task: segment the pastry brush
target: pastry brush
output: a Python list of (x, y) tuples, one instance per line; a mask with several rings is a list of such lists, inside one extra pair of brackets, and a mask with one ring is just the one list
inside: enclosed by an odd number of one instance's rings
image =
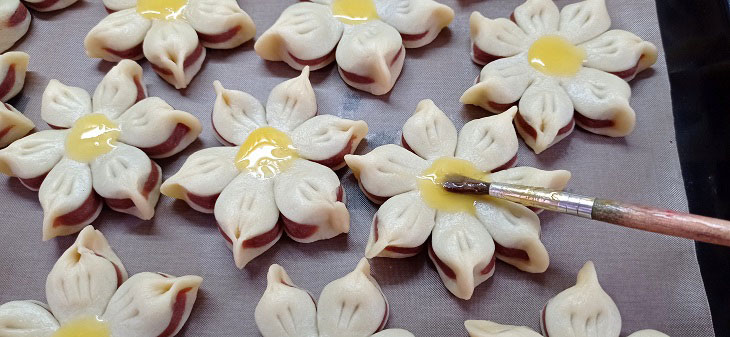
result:
[(577, 216), (632, 228), (726, 246), (730, 246), (730, 221), (669, 210), (665, 210), (618, 201), (591, 197), (555, 190), (536, 187), (494, 182), (487, 182), (458, 175), (447, 175), (442, 185), (445, 191), (462, 194), (486, 195), (518, 203), (523, 205)]

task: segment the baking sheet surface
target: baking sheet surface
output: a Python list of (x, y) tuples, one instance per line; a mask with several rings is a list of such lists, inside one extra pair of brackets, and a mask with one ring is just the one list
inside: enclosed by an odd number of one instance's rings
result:
[[(464, 319), (489, 319), (506, 324), (527, 325), (537, 330), (539, 311), (548, 299), (574, 283), (577, 271), (587, 259), (595, 262), (602, 285), (618, 305), (623, 319), (622, 336), (647, 327), (661, 330), (672, 336), (715, 336), (693, 245), (690, 241), (631, 230), (572, 217), (542, 213), (542, 238), (552, 262), (545, 274), (529, 275), (498, 261), (495, 276), (477, 288), (471, 301), (461, 301), (448, 293), (424, 253), (409, 259), (373, 259), (374, 276), (380, 283), (392, 307), (388, 327), (408, 329), (418, 336), (464, 336)], [(265, 287), (265, 272), (272, 263), (282, 264), (296, 283), (316, 295), (329, 282), (351, 271), (363, 253), (375, 207), (362, 195), (353, 176), (346, 170), (341, 174), (352, 218), (350, 234), (324, 241), (304, 245), (285, 238), (241, 271), (237, 269), (211, 215), (199, 213), (178, 201), (162, 196), (155, 219), (144, 221), (105, 209), (93, 225), (103, 231), (131, 274), (146, 271), (200, 275), (205, 278), (196, 306), (181, 336), (258, 336), (253, 311)], [(607, 0), (614, 28), (629, 30), (660, 47), (658, 64), (632, 81), (632, 105), (637, 114), (637, 128), (629, 137), (614, 139), (598, 136), (577, 129), (573, 134), (537, 157), (521, 140), (518, 164), (547, 169), (569, 169), (573, 174), (568, 190), (686, 211), (686, 200), (675, 143), (669, 88), (654, 3), (649, 0)], [(469, 59), (468, 15), (476, 9), (489, 17), (507, 17), (520, 0), (443, 0), (457, 12), (456, 20), (430, 46), (408, 51), (402, 75), (390, 94), (378, 98), (346, 87), (333, 65), (311, 74), (321, 113), (367, 121), (371, 132), (357, 153), (365, 153), (380, 145), (400, 142), (400, 129), (421, 99), (430, 98), (452, 118), (459, 129), (466, 121), (486, 115), (481, 109), (461, 106), (458, 99), (481, 69)], [(35, 13), (30, 33), (14, 48), (31, 54), (30, 72), (23, 93), (10, 102), (34, 121), (40, 130), (49, 128), (40, 119), (40, 97), (50, 78), (92, 91), (112, 64), (86, 58), (82, 38), (106, 14), (99, 0), (87, 0), (60, 12), (48, 14)], [(45, 277), (60, 254), (73, 242), (72, 236), (41, 242), (42, 212), (35, 192), (27, 190), (15, 179), (1, 178), (0, 183), (0, 303), (18, 299), (45, 300)], [(247, 91), (264, 102), (272, 86), (299, 74), (282, 63), (263, 62), (254, 52), (252, 42), (232, 51), (209, 50), (206, 64), (187, 90), (178, 92), (152, 72), (147, 62), (142, 62), (149, 94), (165, 99), (176, 108), (194, 113), (205, 124), (202, 136), (188, 150), (170, 159), (160, 160), (165, 178), (175, 173), (191, 152), (218, 144), (210, 126), (210, 113), (215, 97), (212, 82), (219, 79), (227, 88)], [(261, 34), (292, 1), (238, 1), (254, 19)], [(559, 6), (574, 2), (559, 0)]]

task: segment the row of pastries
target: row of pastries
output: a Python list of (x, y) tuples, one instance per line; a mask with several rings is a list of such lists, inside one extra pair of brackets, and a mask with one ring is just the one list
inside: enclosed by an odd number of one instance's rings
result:
[[(263, 336), (333, 337), (338, 336), (413, 337), (406, 330), (385, 328), (391, 307), (371, 273), (367, 258), (407, 258), (426, 250), (446, 288), (457, 298), (469, 300), (477, 286), (493, 276), (497, 259), (531, 274), (547, 271), (550, 257), (540, 238), (540, 221), (535, 210), (517, 204), (488, 198), (449, 195), (439, 187), (446, 174), (455, 173), (486, 180), (557, 189), (565, 188), (572, 174), (566, 170), (546, 171), (530, 167), (515, 167), (520, 137), (538, 154), (567, 136), (577, 126), (597, 134), (621, 138), (632, 131), (637, 117), (629, 104), (631, 91), (627, 81), (657, 61), (657, 47), (629, 32), (612, 29), (604, 0), (583, 0), (560, 9), (550, 0), (527, 0), (508, 18), (491, 19), (473, 12), (470, 22), (472, 60), (485, 67), (460, 101), (480, 106), (496, 115), (472, 120), (460, 130), (432, 100), (422, 100), (403, 126), (401, 144), (382, 145), (365, 154), (354, 154), (368, 131), (367, 122), (336, 117), (333, 111), (320, 111), (309, 74), (336, 61), (339, 76), (351, 87), (379, 96), (390, 92), (399, 77), (408, 49), (429, 45), (454, 18), (453, 9), (432, 0), (318, 0), (293, 3), (256, 41), (254, 49), (263, 60), (284, 62), (302, 74), (272, 87), (266, 102), (216, 81), (211, 128), (204, 127), (195, 115), (176, 109), (160, 98), (149, 95), (138, 60), (146, 58), (154, 72), (177, 89), (186, 88), (200, 70), (208, 49), (232, 49), (255, 37), (254, 20), (233, 0), (102, 0), (109, 15), (90, 30), (83, 44), (89, 57), (117, 63), (92, 92), (51, 80), (43, 93), (40, 114), (50, 129), (28, 134), (36, 125), (7, 102), (22, 90), (30, 55), (10, 51), (0, 57), (0, 172), (19, 179), (24, 186), (36, 191), (43, 211), (42, 240), (79, 233), (74, 244), (62, 254), (46, 281), (46, 304), (34, 301), (11, 301), (0, 306), (0, 336), (173, 336), (181, 330), (192, 310), (203, 278), (155, 273), (128, 274), (102, 234), (90, 226), (105, 207), (146, 220), (153, 218), (160, 194), (185, 201), (192, 209), (211, 214), (239, 269), (274, 245), (284, 235), (303, 243), (329, 239), (349, 231), (351, 225), (345, 192), (335, 171), (350, 168), (365, 196), (379, 207), (372, 221), (364, 256), (353, 272), (325, 286), (317, 302), (306, 290), (297, 287), (281, 266), (272, 265), (267, 276), (268, 286), (256, 308), (255, 320)], [(577, 284), (552, 298), (541, 311), (543, 336), (619, 336), (622, 321), (614, 301), (601, 289), (594, 266), (589, 261), (579, 273)], [(32, 11), (61, 10), (76, 0), (0, 0), (0, 51), (10, 49), (28, 30)], [(178, 172), (163, 180), (163, 168), (153, 160), (178, 155), (206, 129), (213, 133), (223, 146), (202, 149), (189, 155)], [(530, 328), (485, 321), (467, 321), (464, 325), (471, 336), (540, 336)], [(646, 329), (630, 337), (658, 337), (667, 335)]]

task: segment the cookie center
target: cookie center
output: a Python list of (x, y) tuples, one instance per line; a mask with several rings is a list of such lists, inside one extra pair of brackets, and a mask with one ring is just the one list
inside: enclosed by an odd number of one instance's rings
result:
[(532, 44), (528, 52), (528, 61), (532, 67), (545, 74), (553, 76), (574, 76), (580, 69), (586, 58), (585, 51), (581, 48), (577, 47), (562, 37), (553, 35), (548, 35), (539, 39)]
[(95, 317), (86, 317), (69, 322), (61, 326), (51, 337), (107, 337), (111, 336), (109, 328), (107, 324), (101, 320)]
[(334, 0), (332, 3), (332, 11), (334, 16), (343, 23), (352, 25), (359, 24), (379, 18), (378, 17), (375, 3), (371, 0)]
[(83, 116), (76, 121), (70, 131), (66, 139), (65, 146), (66, 155), (70, 158), (77, 161), (85, 163), (90, 162), (99, 156), (108, 153), (116, 147), (117, 141), (121, 134), (120, 128), (103, 114), (95, 113)]
[(247, 172), (263, 179), (272, 177), (281, 172), (289, 168), (299, 156), (290, 138), (284, 133), (272, 127), (263, 127), (257, 129), (252, 132), (240, 147), (235, 159), (235, 164), (241, 172)]
[(447, 157), (443, 157), (434, 161), (418, 178), (418, 186), (421, 196), (427, 205), (437, 210), (449, 212), (467, 212), (471, 214), (476, 214), (475, 203), (480, 200), (486, 200), (484, 196), (467, 195), (451, 193), (443, 189), (442, 185), (445, 180), (447, 175), (454, 174), (462, 175), (471, 178), (484, 180), (488, 175), (481, 171), (468, 161), (462, 159)]
[(183, 18), (183, 12), (188, 3), (188, 0), (138, 0), (137, 7), (137, 12), (148, 19), (167, 20), (174, 20)]

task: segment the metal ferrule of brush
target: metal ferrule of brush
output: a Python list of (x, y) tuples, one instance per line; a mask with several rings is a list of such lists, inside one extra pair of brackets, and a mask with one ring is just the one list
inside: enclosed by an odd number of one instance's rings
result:
[(529, 206), (569, 214), (576, 215), (590, 219), (595, 199), (575, 194), (554, 190), (518, 185), (496, 183), (492, 182), (489, 187), (489, 195)]

